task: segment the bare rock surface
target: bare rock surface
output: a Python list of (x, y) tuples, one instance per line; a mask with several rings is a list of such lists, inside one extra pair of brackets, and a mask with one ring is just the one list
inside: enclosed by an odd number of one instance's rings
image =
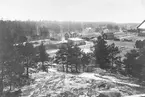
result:
[[(132, 83), (127, 82), (127, 81), (125, 82), (122, 80), (112, 76), (106, 75), (102, 76), (98, 74), (94, 73), (90, 73), (74, 74), (68, 74), (60, 72), (58, 72), (54, 69), (50, 69), (48, 73), (42, 72), (36, 73), (31, 75), (31, 77), (35, 79), (35, 82), (28, 86), (23, 87), (22, 90), (22, 97), (123, 97), (137, 94), (141, 94), (145, 93), (145, 91), (140, 88), (140, 86)], [(135, 96), (130, 96), (133, 97)], [(98, 76), (95, 76), (96, 75)], [(140, 91), (141, 90), (143, 91)]]
[(108, 90), (106, 91), (101, 91), (98, 97), (121, 97), (121, 93), (118, 91), (112, 90)]

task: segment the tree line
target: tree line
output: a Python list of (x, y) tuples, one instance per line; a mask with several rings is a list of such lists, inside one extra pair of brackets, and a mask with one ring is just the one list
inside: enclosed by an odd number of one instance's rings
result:
[[(11, 33), (12, 29), (5, 23), (4, 24), (0, 26), (0, 95), (4, 95), (5, 93), (4, 94), (6, 88), (10, 90), (10, 91), (16, 88), (20, 88), (25, 85), (28, 84), (29, 84), (33, 81), (30, 77), (30, 71), (31, 69), (35, 69), (40, 70), (47, 71), (45, 64), (44, 66), (44, 61), (49, 60), (49, 56), (46, 52), (43, 43), (38, 47), (36, 48), (34, 48), (33, 44), (26, 40), (28, 39), (21, 39), (21, 41), (17, 41), (18, 37), (14, 37), (16, 36)], [(37, 63), (40, 62), (43, 64), (40, 66), (38, 66)], [(0, 24), (2, 23), (1, 21)]]
[(110, 45), (107, 45), (107, 43), (104, 39), (104, 38), (100, 36), (96, 42), (94, 42), (94, 46), (93, 49), (94, 47), (93, 53), (84, 53), (78, 46), (70, 44), (64, 45), (66, 46), (61, 46), (59, 50), (56, 54), (56, 63), (57, 63), (63, 67), (63, 71), (64, 71), (68, 72), (70, 68), (70, 72), (74, 72), (73, 69), (74, 68), (75, 68), (75, 72), (79, 72), (81, 69), (82, 68), (83, 68), (83, 72), (87, 66), (91, 64), (92, 59), (95, 59), (95, 62), (96, 68), (99, 64), (99, 67), (103, 69), (107, 69), (112, 71), (116, 69), (117, 67), (118, 66), (114, 67), (114, 64), (119, 61), (120, 57), (116, 55), (120, 53), (118, 46), (117, 48), (114, 43)]
[[(0, 20), (0, 27), (5, 26), (3, 25), (7, 25), (7, 27), (11, 29), (11, 34), (12, 32), (15, 37), (20, 36), (30, 36), (32, 40), (37, 39), (41, 38), (39, 37), (45, 38), (49, 38), (50, 34), (54, 34), (52, 33), (58, 34), (62, 31), (61, 30), (64, 32), (70, 32), (75, 31), (79, 32), (84, 31), (82, 30), (88, 27), (90, 27), (96, 30), (97, 32), (101, 30), (101, 28), (105, 26), (110, 30), (114, 29), (115, 30), (119, 30), (120, 27), (117, 24), (113, 23), (107, 23), (107, 26), (105, 23), (101, 23), (83, 22), (84, 23), (80, 22), (65, 22), (49, 21), (12, 21), (8, 20), (6, 21)], [(49, 37), (46, 37), (47, 36)]]

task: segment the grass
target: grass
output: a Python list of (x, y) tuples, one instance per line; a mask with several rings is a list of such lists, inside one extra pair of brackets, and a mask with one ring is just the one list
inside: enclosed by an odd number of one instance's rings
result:
[(115, 43), (115, 45), (119, 47), (123, 47), (133, 49), (135, 45), (135, 43), (133, 42), (125, 42), (119, 41), (107, 40), (107, 43), (110, 44)]
[(122, 57), (122, 59), (124, 59), (124, 55), (132, 49), (134, 49), (135, 43), (136, 42), (125, 42), (119, 41), (107, 40), (107, 43), (110, 44), (115, 43), (116, 46), (118, 46), (121, 52), (121, 53), (118, 55)]

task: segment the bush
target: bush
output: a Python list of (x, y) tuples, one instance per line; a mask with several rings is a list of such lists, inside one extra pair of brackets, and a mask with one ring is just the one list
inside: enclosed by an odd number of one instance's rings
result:
[(137, 40), (135, 44), (136, 48), (140, 48), (139, 49), (143, 48), (143, 41), (139, 40)]

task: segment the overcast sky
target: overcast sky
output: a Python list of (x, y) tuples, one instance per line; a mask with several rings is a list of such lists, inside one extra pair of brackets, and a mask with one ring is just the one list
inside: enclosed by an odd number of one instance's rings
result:
[(16, 20), (29, 20), (27, 19), (34, 20), (50, 20), (69, 21), (95, 21), (93, 22), (102, 21), (117, 22), (121, 23), (125, 22), (135, 22), (139, 23), (143, 21), (145, 18), (145, 0), (0, 0), (0, 18), (7, 19)]

